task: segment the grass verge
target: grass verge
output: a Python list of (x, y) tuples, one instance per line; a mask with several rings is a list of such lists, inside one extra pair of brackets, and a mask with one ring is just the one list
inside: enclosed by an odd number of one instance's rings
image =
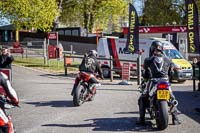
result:
[[(26, 67), (35, 68), (33, 69), (43, 70), (48, 72), (52, 72), (63, 73), (64, 75), (64, 62), (63, 60), (57, 61), (57, 59), (53, 59), (49, 60), (50, 61), (46, 63), (45, 65), (44, 60), (43, 58), (35, 57), (29, 58), (15, 57), (14, 64)], [(73, 64), (68, 67), (67, 68), (68, 71), (78, 71), (78, 69), (79, 63), (77, 62), (73, 62), (71, 63)]]

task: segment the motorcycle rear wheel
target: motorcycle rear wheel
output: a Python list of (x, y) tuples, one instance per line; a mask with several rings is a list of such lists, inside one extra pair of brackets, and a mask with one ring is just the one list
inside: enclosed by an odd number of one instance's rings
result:
[(79, 106), (83, 104), (84, 102), (84, 93), (86, 89), (85, 89), (83, 85), (79, 85), (76, 89), (74, 93), (73, 100), (74, 107), (75, 106)]
[(168, 112), (168, 106), (167, 101), (159, 101), (157, 102), (158, 104), (158, 109), (156, 115), (156, 124), (158, 129), (163, 130), (167, 128), (168, 126), (169, 115)]

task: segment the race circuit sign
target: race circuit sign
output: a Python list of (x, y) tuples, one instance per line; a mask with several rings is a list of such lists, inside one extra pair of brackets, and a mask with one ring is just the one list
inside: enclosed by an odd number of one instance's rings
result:
[(48, 39), (51, 40), (57, 40), (58, 37), (58, 33), (56, 32), (49, 32), (48, 35)]

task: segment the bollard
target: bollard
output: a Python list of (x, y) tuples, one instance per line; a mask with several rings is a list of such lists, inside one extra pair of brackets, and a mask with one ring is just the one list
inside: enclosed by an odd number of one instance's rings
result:
[(44, 60), (44, 64), (47, 65), (47, 47), (46, 38), (44, 38), (43, 45), (43, 52)]
[(137, 65), (137, 72), (138, 76), (137, 83), (139, 86), (141, 83), (141, 54), (138, 54)]
[(113, 82), (113, 70), (112, 72), (113, 68), (113, 58), (114, 57), (110, 56), (110, 82)]
[(68, 73), (67, 70), (67, 66), (65, 66), (65, 73), (66, 77)]
[[(70, 45), (70, 56), (72, 56), (74, 52), (73, 52), (73, 45)], [(72, 60), (74, 62), (74, 58)], [(71, 58), (71, 57), (70, 58)]]
[(66, 55), (64, 55), (64, 63), (65, 75), (67, 75), (67, 66), (66, 59)]
[(26, 55), (26, 58), (28, 58), (28, 48), (25, 49), (26, 53), (25, 51)]
[(195, 65), (193, 63), (192, 67), (193, 71), (193, 91), (197, 90), (196, 89), (195, 76)]
[(199, 82), (198, 83), (198, 87), (197, 91), (200, 91), (200, 66), (198, 65), (197, 65), (199, 69), (199, 73), (198, 78)]
[(195, 72), (195, 64), (192, 65), (193, 71), (193, 91), (196, 91), (196, 86), (195, 79), (196, 81)]
[(198, 82), (198, 87), (197, 91), (200, 91), (200, 82)]

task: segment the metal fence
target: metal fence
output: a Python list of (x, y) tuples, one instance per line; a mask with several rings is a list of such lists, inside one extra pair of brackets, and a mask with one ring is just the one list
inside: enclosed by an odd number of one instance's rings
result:
[[(115, 59), (113, 59), (111, 55), (110, 58), (97, 58), (97, 60), (105, 60), (109, 61), (110, 65), (109, 63), (110, 67), (109, 66), (110, 75), (110, 80), (112, 83), (113, 79), (113, 73), (116, 72), (122, 72), (122, 68), (116, 67), (113, 66), (113, 61), (117, 60)], [(118, 60), (120, 61), (132, 63), (135, 62), (137, 65), (136, 74), (137, 72), (137, 79), (138, 79), (137, 81), (138, 85), (141, 84), (141, 56), (139, 56), (137, 60), (133, 61), (134, 60)], [(68, 73), (68, 70), (67, 70), (70, 65), (68, 64), (67, 60), (70, 59), (80, 59), (80, 61), (82, 60), (84, 56), (76, 56), (69, 54), (71, 55), (68, 55), (64, 54), (64, 63), (65, 75), (69, 74)]]
[[(28, 58), (29, 57), (44, 57), (45, 53), (47, 53), (47, 51), (46, 47), (43, 46), (46, 46), (46, 41), (44, 40), (40, 40), (42, 41), (26, 41), (20, 42), (20, 44), (23, 49), (23, 53), (21, 52), (17, 53), (19, 52), (11, 53), (15, 56), (22, 56), (22, 58), (24, 57)], [(0, 47), (8, 47), (10, 50), (14, 48), (13, 47), (14, 42), (4, 43), (6, 42), (2, 43), (1, 43)]]
[(31, 57), (44, 57), (45, 53), (46, 53), (46, 49), (45, 44), (46, 46), (46, 41), (44, 40), (42, 41), (26, 41), (20, 42), (20, 43), (24, 49), (24, 54), (26, 58)]

